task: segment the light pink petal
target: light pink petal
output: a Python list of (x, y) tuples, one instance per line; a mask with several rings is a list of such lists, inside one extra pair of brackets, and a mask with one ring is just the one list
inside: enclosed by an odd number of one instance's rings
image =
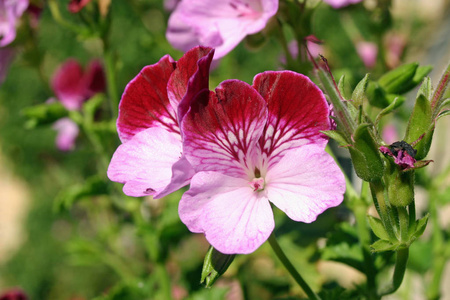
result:
[(177, 67), (171, 75), (167, 85), (168, 96), (173, 109), (178, 112), (178, 119), (179, 123), (187, 111), (192, 100), (201, 90), (209, 88), (209, 71), (214, 52), (213, 48), (201, 47), (195, 47), (184, 54), (177, 63)]
[(184, 135), (183, 152), (197, 171), (215, 171), (232, 176), (245, 177), (253, 173), (254, 169), (253, 165), (257, 141), (261, 135), (267, 116), (267, 110), (264, 100), (249, 84), (236, 80), (228, 80), (220, 84), (215, 93), (204, 91), (197, 96), (189, 111), (184, 118), (182, 125)]
[(225, 254), (246, 254), (254, 251), (267, 240), (274, 228), (273, 213), (268, 200), (263, 193), (254, 192), (245, 179), (231, 177), (215, 172), (198, 172), (192, 179), (190, 189), (183, 196), (179, 204), (179, 214), (182, 221), (193, 232), (204, 233), (210, 244), (216, 249)]
[(315, 145), (307, 145), (286, 151), (280, 161), (269, 169), (266, 176), (266, 185), (267, 195), (270, 201), (287, 214), (293, 220), (309, 223), (315, 221), (317, 216), (327, 209), (339, 205), (343, 200), (343, 195), (345, 191), (345, 180), (344, 175), (331, 156), (326, 153), (321, 146)]
[(28, 6), (30, 1), (26, 0), (1, 0), (0, 3), (0, 47), (3, 47), (13, 42), (16, 36), (16, 27), (18, 20), (22, 15)]
[(126, 87), (119, 106), (119, 116), (117, 122), (117, 127), (120, 139), (123, 142), (130, 140), (134, 135), (148, 128), (155, 127), (160, 127), (172, 132), (180, 134), (176, 116), (176, 112), (170, 104), (167, 94), (167, 84), (171, 75), (175, 68), (175, 64), (171, 57), (166, 55), (156, 64), (144, 67), (141, 71)]
[(363, 0), (322, 0), (327, 3), (334, 8), (337, 9), (353, 4), (355, 4), (360, 2)]
[(366, 67), (369, 68), (373, 68), (375, 65), (377, 60), (378, 48), (376, 44), (371, 42), (358, 42), (356, 45), (356, 49), (358, 54)]
[(57, 97), (65, 107), (69, 110), (76, 110), (81, 109), (82, 104), (85, 99), (86, 88), (84, 80), (84, 75), (82, 67), (79, 62), (74, 59), (69, 59), (59, 67), (53, 76), (51, 84), (54, 92)]
[(176, 133), (167, 131), (163, 128), (157, 127), (152, 127), (136, 134), (131, 140), (119, 146), (114, 154), (109, 166), (107, 174), (110, 180), (125, 184), (123, 191), (127, 195), (137, 197), (149, 195), (159, 198), (187, 184), (192, 176), (193, 172), (188, 162), (181, 155), (182, 148), (180, 135)]
[(52, 127), (54, 129), (57, 131), (56, 144), (57, 148), (62, 151), (72, 151), (75, 147), (75, 141), (79, 134), (79, 127), (74, 121), (69, 118), (62, 118), (55, 122)]
[(280, 71), (278, 72), (268, 71), (255, 76), (253, 86), (262, 96), (267, 102), (269, 114), (263, 137), (260, 141), (261, 148), (266, 155), (273, 158), (279, 155), (283, 150), (311, 143), (320, 144), (324, 148), (327, 142), (326, 138), (320, 131), (330, 129), (329, 107), (321, 90), (306, 76), (290, 71)]
[[(278, 11), (278, 1), (274, 0), (185, 0), (180, 2), (169, 20), (167, 37), (170, 43), (175, 47), (186, 52), (187, 45), (192, 45), (189, 41), (198, 44), (217, 48), (213, 59), (218, 59), (222, 57), (232, 50), (246, 35), (255, 33), (261, 31), (265, 26), (267, 22)], [(187, 31), (192, 36), (188, 39)]]

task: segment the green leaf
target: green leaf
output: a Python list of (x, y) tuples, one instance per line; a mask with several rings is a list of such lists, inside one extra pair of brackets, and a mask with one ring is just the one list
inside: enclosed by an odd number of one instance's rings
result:
[(380, 219), (369, 215), (367, 216), (369, 223), (369, 224), (372, 230), (377, 237), (383, 240), (390, 240), (389, 235), (385, 229)]
[(356, 174), (362, 179), (366, 181), (371, 181), (380, 179), (383, 175), (384, 169), (383, 161), (382, 161), (378, 147), (370, 131), (372, 125), (368, 124), (359, 125), (354, 134), (353, 138), (355, 142), (349, 149), (352, 161)]
[(327, 131), (321, 131), (321, 133), (322, 133), (333, 139), (341, 146), (345, 147), (349, 145), (350, 143), (350, 142), (346, 140), (344, 134), (336, 130), (329, 130)]
[(345, 74), (341, 76), (339, 81), (338, 84), (338, 89), (342, 97), (346, 100), (348, 99), (345, 96)]
[(417, 151), (416, 160), (420, 160), (424, 158), (427, 154), (429, 150), (431, 145), (431, 141), (433, 134), (434, 130), (434, 126), (430, 127), (430, 125), (433, 125), (432, 120), (432, 116), (431, 105), (427, 98), (423, 94), (419, 94), (416, 101), (413, 111), (409, 120), (405, 135), (404, 140), (410, 144), (415, 141), (424, 134), (426, 134), (419, 143), (415, 147)]
[(352, 102), (355, 107), (361, 106), (363, 103), (364, 99), (366, 99), (366, 89), (368, 85), (369, 82), (368, 77), (369, 79), (369, 74), (366, 74), (364, 78), (358, 83), (354, 90), (352, 94)]
[(385, 240), (378, 240), (370, 246), (372, 251), (373, 252), (377, 252), (392, 251), (398, 249), (400, 246), (400, 244), (395, 244), (389, 241)]
[(420, 94), (423, 94), (427, 100), (431, 101), (433, 91), (432, 87), (431, 80), (429, 77), (425, 77), (423, 80), (422, 84), (419, 89), (417, 94), (416, 98), (419, 97)]
[(205, 283), (205, 287), (211, 287), (216, 280), (226, 271), (233, 261), (235, 257), (235, 255), (224, 254), (218, 251), (211, 246), (208, 251), (205, 257), (201, 277), (201, 283)]
[(22, 112), (23, 115), (28, 118), (28, 123), (27, 121), (26, 127), (30, 129), (40, 125), (45, 125), (50, 124), (61, 118), (67, 116), (68, 112), (58, 100), (57, 102), (41, 104), (33, 106), (28, 107), (23, 109)]
[(396, 96), (390, 104), (380, 112), (376, 118), (375, 122), (375, 126), (377, 126), (382, 117), (390, 113), (397, 108), (403, 104), (405, 100), (405, 97), (401, 96)]
[(380, 108), (384, 108), (388, 106), (390, 104), (387, 98), (386, 97), (386, 92), (381, 88), (377, 82), (369, 81), (369, 82), (366, 89), (366, 95), (369, 102), (372, 106)]
[(411, 64), (406, 64), (399, 67), (383, 75), (378, 81), (379, 85), (386, 93), (391, 94), (401, 94), (409, 90), (410, 83), (413, 79), (415, 75), (416, 71), (418, 67), (418, 63), (409, 63)]
[(413, 238), (416, 239), (420, 237), (423, 233), (425, 231), (429, 216), (429, 214), (426, 214), (425, 216), (420, 219), (416, 221), (416, 230), (413, 235)]

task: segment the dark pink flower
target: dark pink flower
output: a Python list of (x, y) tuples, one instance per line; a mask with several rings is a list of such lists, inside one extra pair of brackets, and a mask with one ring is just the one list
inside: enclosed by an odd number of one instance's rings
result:
[(237, 80), (224, 81), (212, 92), (205, 90), (198, 94), (182, 122), (183, 142), (183, 153), (197, 172), (192, 178), (189, 190), (183, 195), (179, 205), (180, 218), (192, 232), (204, 233), (210, 244), (224, 254), (249, 253), (257, 249), (269, 236), (274, 228), (274, 218), (270, 202), (281, 209), (293, 220), (310, 223), (325, 210), (341, 203), (345, 189), (345, 181), (342, 173), (332, 158), (324, 150), (327, 140), (319, 131), (330, 129), (329, 108), (324, 96), (318, 87), (305, 76), (289, 71), (260, 73), (256, 76), (252, 86)]
[(18, 288), (14, 288), (0, 295), (0, 300), (28, 300), (28, 298), (24, 291)]
[(84, 102), (95, 94), (105, 90), (105, 76), (101, 64), (97, 61), (92, 61), (84, 72), (78, 60), (72, 59), (68, 59), (64, 64), (60, 66), (53, 76), (51, 84), (54, 92), (58, 99), (68, 110), (79, 110)]
[(394, 158), (394, 163), (398, 165), (402, 170), (406, 170), (414, 168), (416, 161), (415, 157), (417, 152), (411, 145), (404, 141), (393, 142), (389, 147), (383, 146), (379, 148), (382, 153), (386, 155)]
[(278, 0), (182, 0), (176, 7), (170, 18), (166, 35), (169, 42), (176, 48), (180, 50), (185, 51), (195, 46), (200, 45), (211, 47), (215, 47), (215, 55), (214, 59), (218, 59), (224, 56), (240, 43), (245, 36), (259, 32), (263, 29), (270, 18), (275, 15), (278, 9)]
[(363, 0), (325, 0), (323, 1), (327, 3), (331, 6), (336, 9), (338, 9), (349, 5), (358, 3), (362, 1)]
[(70, 0), (69, 4), (68, 5), (68, 10), (72, 13), (77, 13), (85, 6), (90, 2), (93, 0)]
[(29, 4), (29, 0), (0, 0), (0, 47), (3, 47), (11, 43), (15, 39), (16, 35), (16, 27), (18, 20), (22, 15), (27, 8)]
[(179, 124), (188, 110), (192, 98), (201, 90), (208, 89), (209, 81), (209, 68), (214, 52), (211, 48), (197, 47), (187, 52), (177, 63), (167, 54), (158, 63), (144, 68), (127, 86), (120, 102), (117, 124), (118, 132), (122, 143), (114, 154), (108, 169), (108, 177), (113, 181), (124, 183), (124, 194), (137, 197), (151, 195), (156, 198), (160, 198), (188, 184), (194, 172), (193, 168), (182, 153), (182, 143), (183, 135), (180, 131)]

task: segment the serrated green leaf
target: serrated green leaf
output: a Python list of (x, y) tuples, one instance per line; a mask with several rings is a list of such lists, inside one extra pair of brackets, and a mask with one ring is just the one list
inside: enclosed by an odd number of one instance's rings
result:
[(352, 102), (355, 106), (356, 107), (361, 106), (363, 103), (364, 99), (366, 99), (366, 89), (368, 85), (369, 81), (369, 74), (366, 74), (364, 78), (358, 83), (354, 90), (352, 94), (352, 98), (350, 98), (354, 101)]
[(400, 247), (399, 246), (398, 244), (394, 244), (389, 241), (385, 240), (378, 240), (370, 246), (373, 253), (374, 252), (378, 252), (391, 251), (395, 250)]
[(367, 217), (371, 228), (375, 235), (382, 240), (390, 240), (390, 239), (389, 235), (385, 229), (381, 220), (372, 216), (368, 215)]

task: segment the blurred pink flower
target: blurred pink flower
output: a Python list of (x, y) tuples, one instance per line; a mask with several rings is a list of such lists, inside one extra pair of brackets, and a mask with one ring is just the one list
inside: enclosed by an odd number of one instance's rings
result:
[(324, 151), (328, 139), (319, 131), (330, 129), (330, 124), (328, 104), (319, 88), (308, 77), (289, 71), (260, 73), (254, 79), (253, 86), (238, 80), (223, 81), (213, 92), (206, 90), (198, 93), (182, 122), (183, 142), (183, 152), (196, 171), (191, 181), (189, 190), (183, 195), (179, 205), (180, 218), (192, 232), (204, 233), (209, 243), (217, 250), (226, 254), (251, 253), (267, 240), (274, 228), (274, 218), (270, 202), (283, 211), (293, 220), (309, 223), (314, 221), (322, 212), (341, 203), (345, 189), (345, 181), (341, 171), (333, 159)]
[(356, 45), (356, 49), (358, 54), (366, 67), (369, 68), (373, 68), (376, 64), (378, 52), (378, 48), (376, 44), (371, 42), (358, 42)]
[(364, 1), (362, 0), (322, 0), (327, 3), (334, 8), (337, 9), (353, 4), (354, 4)]
[(15, 288), (8, 291), (7, 291), (0, 295), (0, 300), (28, 300), (28, 298), (24, 291), (18, 288)]
[(7, 72), (12, 61), (15, 55), (15, 50), (12, 48), (0, 48), (0, 87), (6, 77)]
[(75, 145), (76, 138), (78, 137), (79, 132), (79, 128), (77, 124), (71, 119), (66, 117), (67, 118), (62, 118), (57, 121), (53, 124), (52, 128), (57, 131), (56, 144), (57, 148), (62, 151), (70, 151), (74, 149)]
[(90, 2), (93, 0), (70, 0), (69, 4), (68, 5), (68, 10), (72, 13), (77, 13), (85, 6)]
[(0, 47), (3, 47), (11, 43), (15, 39), (16, 35), (16, 28), (17, 22), (27, 8), (29, 4), (29, 0), (0, 0)]
[(247, 35), (256, 33), (262, 30), (270, 18), (275, 15), (278, 9), (278, 0), (182, 0), (177, 6), (169, 19), (168, 28), (166, 34), (168, 41), (176, 48), (180, 50), (185, 51), (195, 46), (200, 45), (211, 47), (215, 47), (215, 60), (224, 56), (240, 43)]
[(388, 67), (392, 69), (400, 65), (403, 53), (407, 44), (407, 40), (405, 36), (397, 33), (389, 33), (385, 38), (384, 42), (386, 50), (386, 63)]
[(150, 195), (156, 198), (160, 198), (188, 184), (194, 173), (193, 168), (182, 153), (182, 136), (179, 126), (189, 107), (191, 100), (199, 91), (208, 89), (210, 64), (215, 51), (210, 48), (197, 47), (187, 52), (177, 63), (168, 55), (164, 56), (158, 63), (146, 67), (127, 85), (119, 106), (119, 116), (117, 122), (118, 133), (122, 143), (113, 155), (107, 173), (110, 180), (125, 184), (123, 190), (126, 195), (138, 197)]
[(399, 140), (398, 132), (394, 124), (388, 124), (383, 128), (382, 133), (382, 137), (384, 142), (388, 144), (391, 144)]
[(80, 110), (83, 103), (95, 94), (104, 91), (106, 85), (104, 72), (100, 62), (95, 60), (90, 63), (85, 72), (77, 60), (73, 59), (69, 59), (60, 66), (53, 76), (51, 84), (53, 90), (59, 101), (69, 110)]

